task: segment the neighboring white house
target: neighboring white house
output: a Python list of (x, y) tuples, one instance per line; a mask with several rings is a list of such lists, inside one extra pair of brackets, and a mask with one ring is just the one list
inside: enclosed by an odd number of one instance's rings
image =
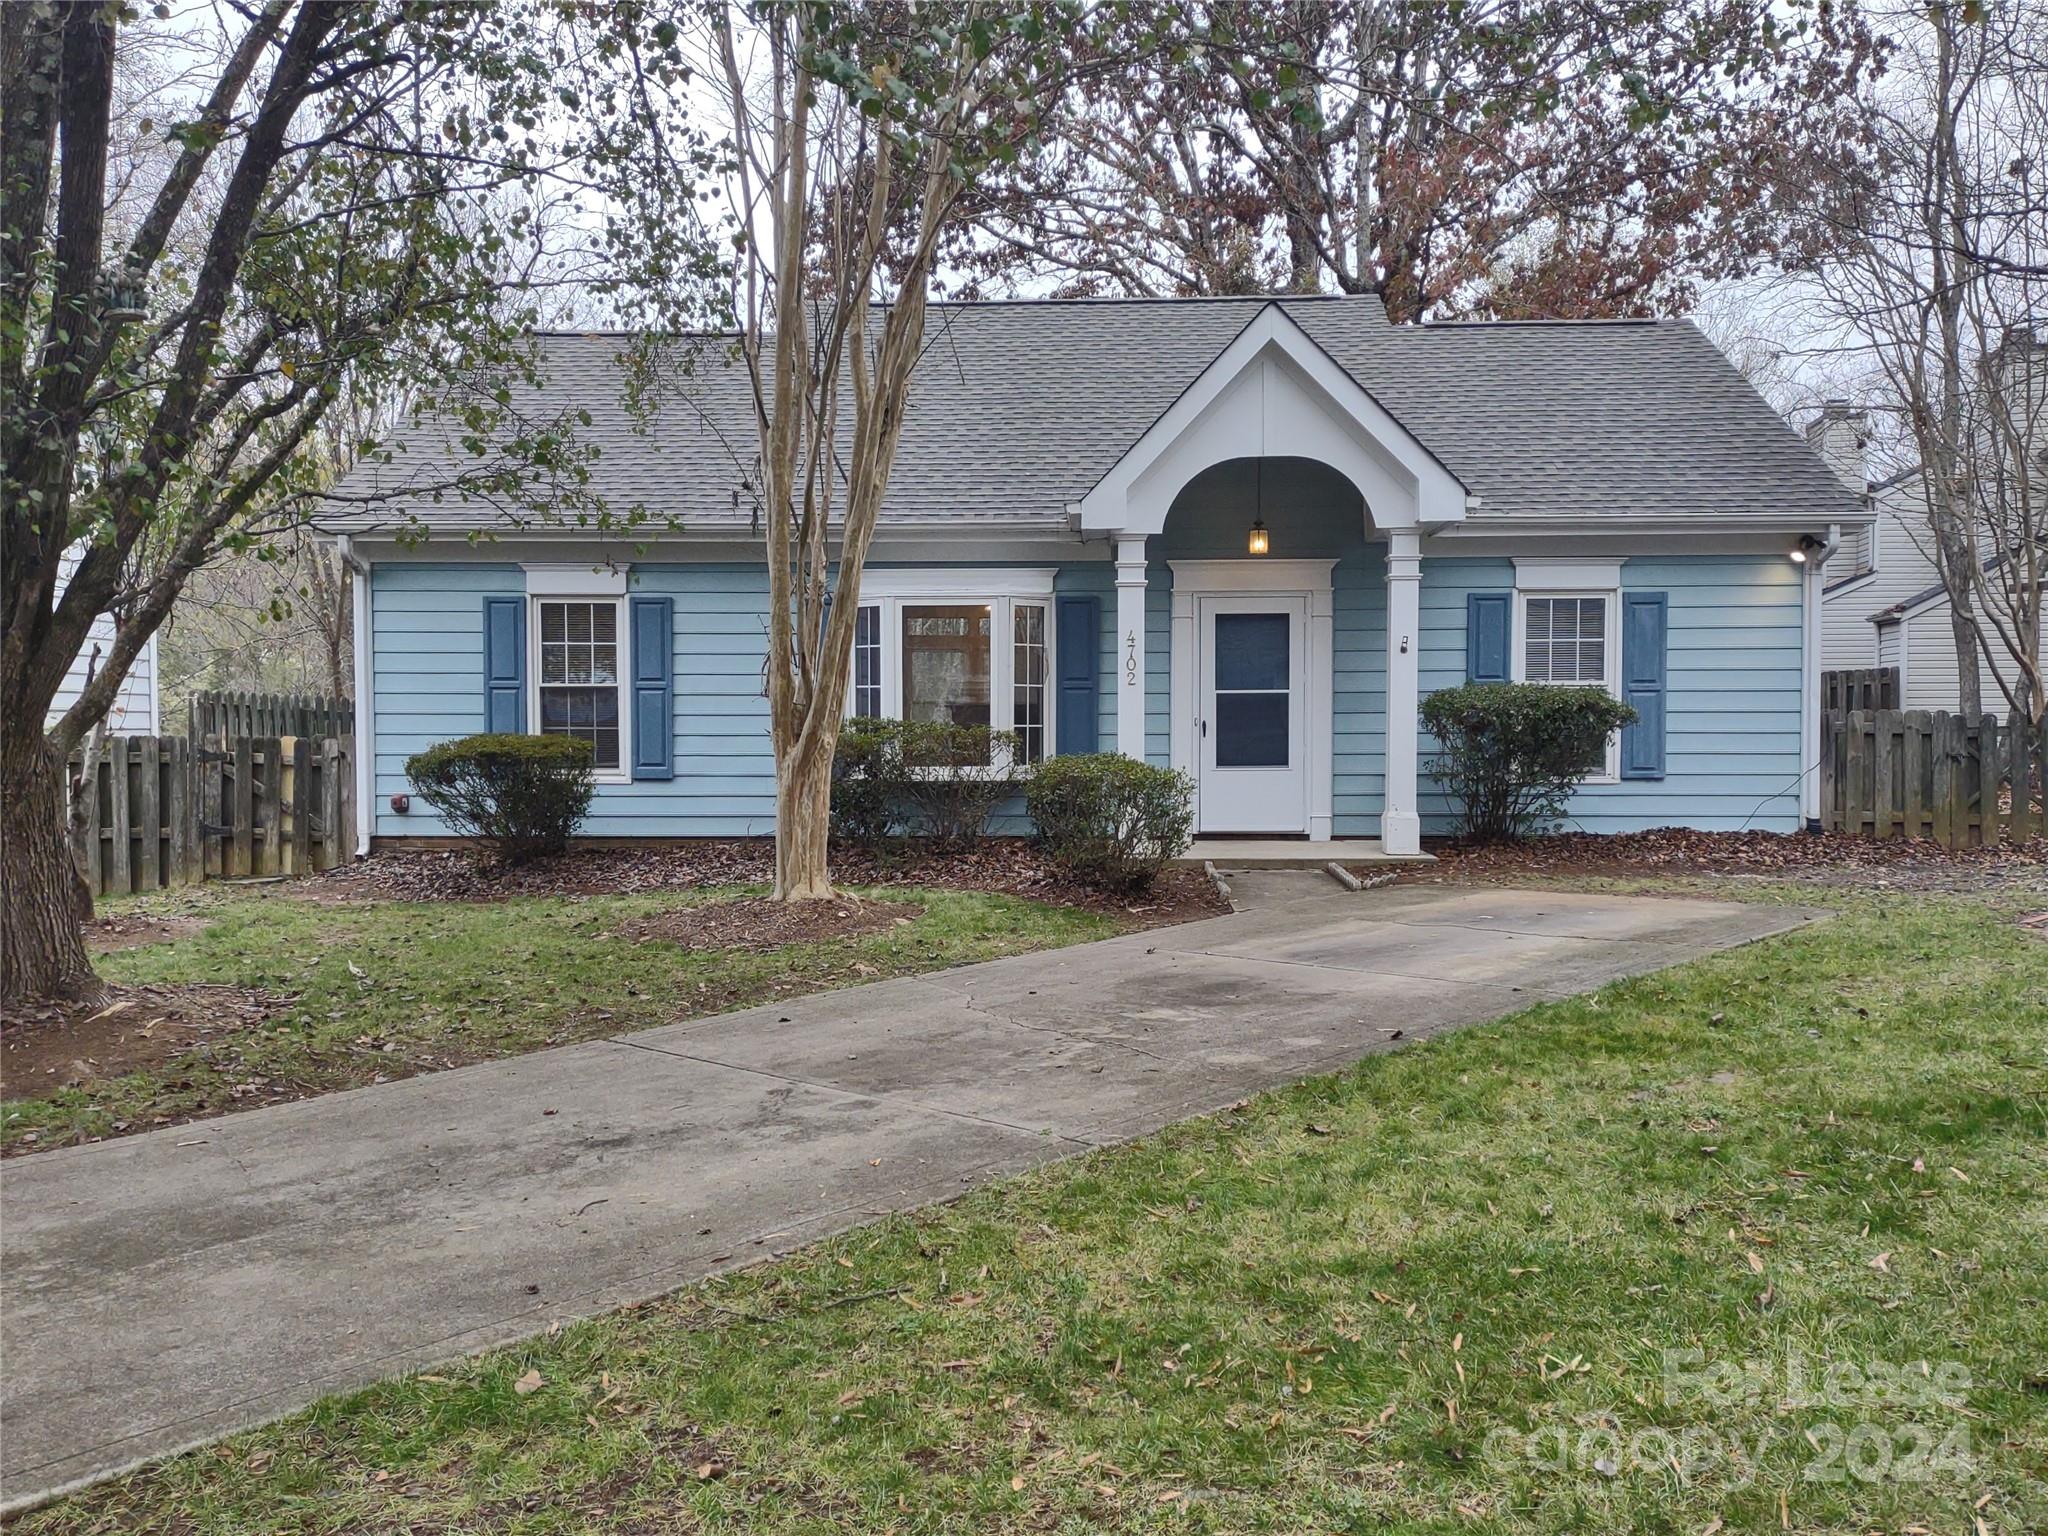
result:
[[(152, 735), (161, 733), (161, 715), (158, 684), (157, 638), (153, 633), (138, 653), (107, 715), (108, 733), (118, 735)], [(90, 669), (103, 664), (114, 643), (114, 624), (110, 615), (95, 618), (86, 643), (72, 663), (56, 693), (45, 722), (45, 728), (55, 723), (75, 702), (84, 688)], [(56, 592), (60, 598), (78, 559), (75, 552), (67, 551), (61, 558)], [(93, 661), (96, 648), (100, 661)]]
[[(1828, 670), (1897, 666), (1900, 670), (1900, 707), (1955, 712), (1960, 701), (1950, 604), (1933, 560), (1929, 517), (1918, 466), (1869, 485), (1865, 480), (1866, 415), (1844, 400), (1829, 400), (1805, 429), (1805, 436), (1851, 491), (1867, 492), (1875, 517), (1867, 527), (1849, 531), (1827, 567), (1822, 612), (1822, 666)], [(2020, 360), (2013, 376), (2035, 394), (2048, 366), (2048, 342), (2020, 336), (2012, 345)], [(2005, 714), (2008, 704), (1987, 665), (1982, 670), (1981, 704), (1985, 710)], [(2012, 658), (2001, 655), (1997, 671), (2010, 685), (2018, 673)]]

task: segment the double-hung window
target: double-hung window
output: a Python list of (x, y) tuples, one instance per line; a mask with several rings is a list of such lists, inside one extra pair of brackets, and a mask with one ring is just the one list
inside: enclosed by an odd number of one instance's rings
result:
[(1605, 686), (1608, 674), (1607, 660), (1609, 599), (1604, 595), (1528, 595), (1524, 601), (1524, 680), (1531, 682)]
[(626, 750), (628, 632), (624, 573), (578, 567), (528, 566), (529, 722), (537, 734), (570, 736), (590, 743), (596, 775), (601, 781), (623, 781), (627, 776)]
[(930, 571), (883, 569), (865, 571), (856, 626), (848, 710), (853, 715), (933, 722), (1016, 733), (1018, 760), (1037, 763), (1047, 755), (1051, 743), (1052, 574), (1050, 570)]
[[(1616, 588), (1586, 586), (1573, 590), (1548, 590), (1535, 584), (1564, 573), (1534, 560), (1518, 563), (1513, 674), (1517, 681), (1547, 685), (1597, 687), (1619, 696), (1618, 643), (1618, 564), (1614, 564)], [(1618, 733), (1609, 739), (1607, 765), (1588, 781), (1601, 782), (1619, 779)], [(1594, 575), (1607, 580), (1605, 568), (1597, 572), (1574, 569), (1572, 575)]]

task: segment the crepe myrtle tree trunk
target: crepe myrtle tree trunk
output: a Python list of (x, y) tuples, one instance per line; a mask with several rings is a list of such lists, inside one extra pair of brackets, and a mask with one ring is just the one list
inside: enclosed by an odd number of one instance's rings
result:
[(793, 750), (778, 763), (776, 807), (777, 821), (774, 897), (783, 900), (828, 899), (833, 896), (828, 860), (833, 756), (838, 732), (834, 728), (829, 742)]
[(92, 915), (92, 899), (65, 837), (63, 762), (56, 747), (38, 729), (8, 729), (0, 746), (0, 849), (4, 849), (4, 898), (0, 898), (0, 998), (28, 996), (94, 998), (103, 990), (86, 954), (81, 924)]

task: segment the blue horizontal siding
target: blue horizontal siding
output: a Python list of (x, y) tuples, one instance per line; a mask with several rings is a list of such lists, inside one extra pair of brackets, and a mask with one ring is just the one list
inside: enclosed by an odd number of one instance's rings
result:
[[(764, 683), (768, 583), (765, 566), (747, 563), (649, 563), (632, 567), (630, 590), (674, 597), (674, 779), (599, 785), (582, 831), (587, 836), (733, 837), (773, 833), (775, 784)], [(525, 574), (517, 564), (378, 563), (371, 581), (371, 654), (376, 736), (373, 769), (376, 797), (375, 833), (385, 836), (446, 836), (447, 828), (417, 801), (405, 816), (389, 810), (389, 796), (409, 791), (405, 759), (434, 743), (482, 730), (482, 599), (487, 595), (523, 595)], [(1114, 635), (1113, 568), (1091, 560), (1059, 567), (1055, 590), (1103, 595), (1103, 677), (1110, 677)], [(1026, 831), (1020, 799), (997, 815), (999, 830)], [(1101, 705), (1106, 743), (1114, 741), (1114, 699), (1105, 688)]]
[[(1665, 780), (1582, 787), (1569, 808), (1573, 824), (1600, 832), (1673, 824), (1790, 829), (1798, 825), (1800, 591), (1790, 563), (1773, 557), (1670, 556), (1626, 561), (1623, 587), (1670, 594), (1668, 768)], [(664, 563), (635, 566), (631, 589), (675, 597), (675, 779), (600, 786), (585, 831), (593, 836), (739, 836), (772, 832), (774, 787), (763, 679), (767, 577), (761, 565)], [(446, 830), (418, 804), (404, 817), (389, 811), (388, 796), (407, 791), (403, 761), (432, 743), (482, 729), (482, 601), (524, 592), (523, 571), (511, 563), (378, 563), (371, 578), (369, 655), (376, 728), (374, 830), (380, 835), (438, 835)], [(1357, 504), (1299, 499), (1287, 513), (1270, 482), (1267, 515), (1275, 558), (1333, 558), (1333, 807), (1339, 836), (1377, 836), (1386, 780), (1385, 565), (1383, 545), (1366, 540)], [(1244, 507), (1214, 498), (1179, 512), (1152, 546), (1145, 626), (1147, 758), (1163, 765), (1170, 757), (1170, 559), (1234, 556), (1242, 550)], [(1508, 559), (1428, 556), (1423, 563), (1418, 661), (1424, 692), (1463, 681), (1466, 594), (1513, 587)], [(1113, 564), (1093, 559), (1059, 566), (1055, 591), (1096, 595), (1101, 604), (1099, 730), (1105, 751), (1115, 743), (1118, 642)], [(1433, 745), (1425, 737), (1421, 805), (1428, 831), (1449, 831), (1452, 811), (1425, 771)], [(1022, 831), (1021, 806), (1010, 806), (997, 825)]]
[[(1799, 826), (1801, 600), (1796, 566), (1776, 556), (1656, 556), (1630, 559), (1622, 565), (1622, 589), (1669, 594), (1667, 771), (1665, 779), (1582, 786), (1569, 803), (1568, 824), (1589, 831), (1611, 833), (1677, 824), (1722, 831), (1743, 826), (1788, 832)], [(1423, 562), (1421, 684), (1424, 693), (1464, 681), (1465, 594), (1513, 588), (1513, 566), (1507, 559), (1427, 559)], [(1450, 831), (1452, 807), (1425, 773), (1419, 787), (1426, 831)], [(1435, 743), (1423, 738), (1424, 768)]]

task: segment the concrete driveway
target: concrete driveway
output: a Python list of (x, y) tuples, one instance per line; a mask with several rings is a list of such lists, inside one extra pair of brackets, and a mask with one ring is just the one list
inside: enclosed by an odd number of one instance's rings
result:
[(999, 1175), (1125, 1138), (1384, 1048), (1397, 1027), (1405, 1042), (1797, 926), (1815, 914), (1723, 903), (1497, 890), (1343, 892), (1319, 876), (1260, 885), (1260, 905), (1230, 917), (788, 1002), (6, 1163), (0, 1170), (0, 1349), (0, 1492), (9, 1504), (301, 1407), (316, 1398), (645, 1297)]

